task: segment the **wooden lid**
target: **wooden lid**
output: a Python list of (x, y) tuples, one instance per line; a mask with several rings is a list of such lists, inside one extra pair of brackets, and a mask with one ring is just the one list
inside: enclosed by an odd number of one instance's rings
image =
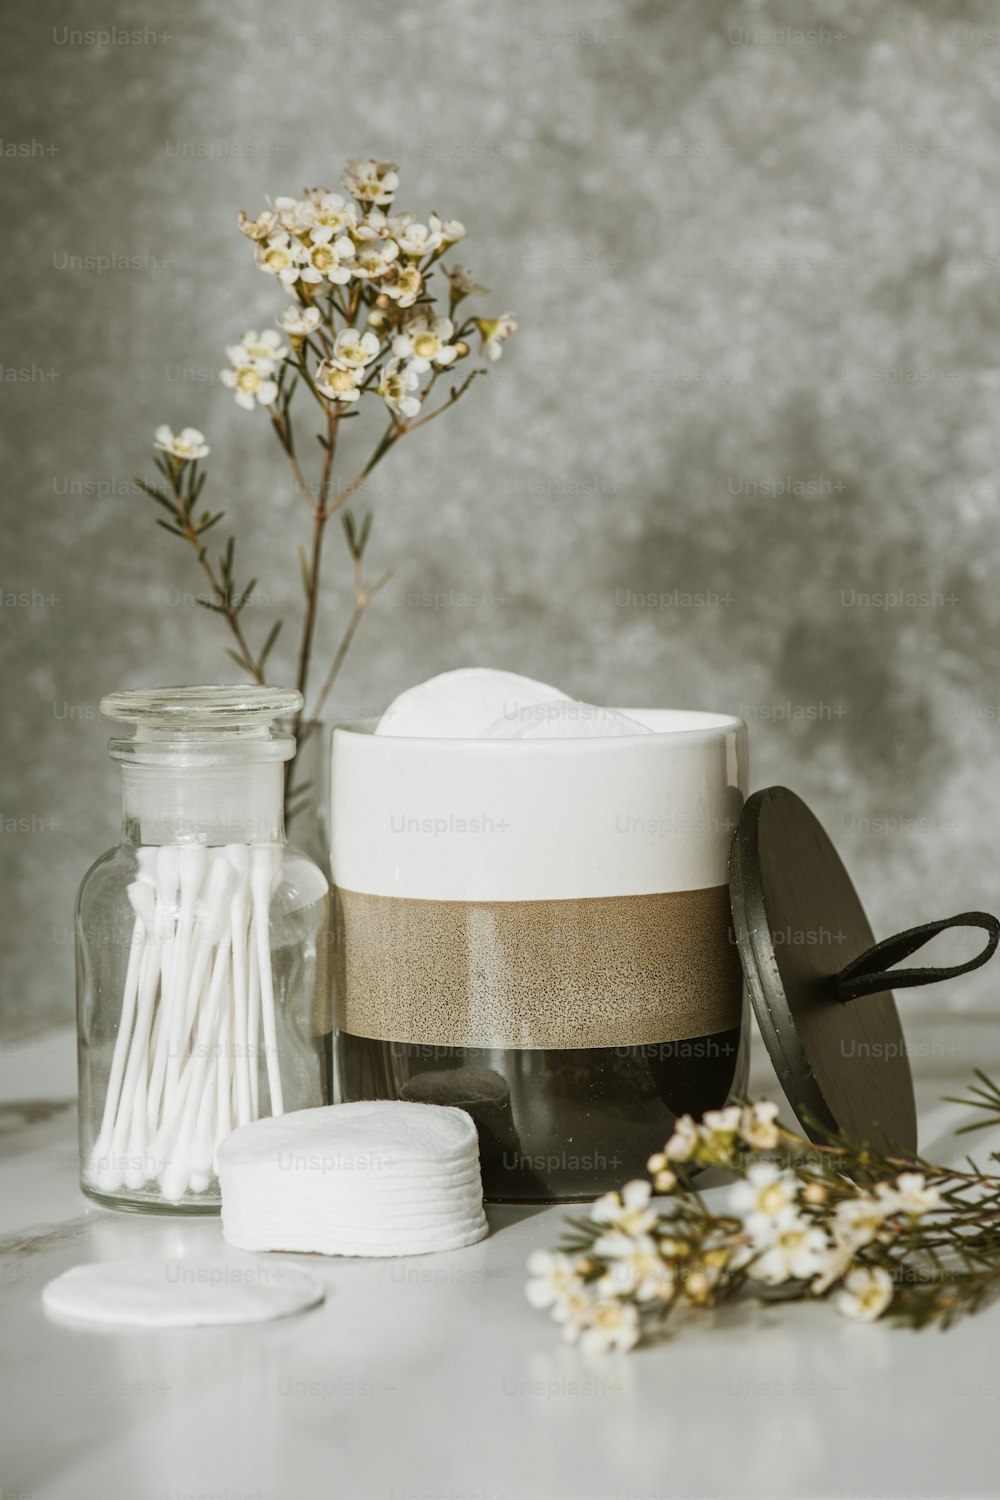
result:
[(737, 944), (753, 1009), (783, 1089), (807, 1135), (819, 1138), (813, 1122), (880, 1147), (894, 1145), (913, 1152), (917, 1143), (916, 1110), (908, 1054), (893, 996), (888, 990), (846, 1001), (837, 996), (836, 974), (874, 944), (874, 935), (854, 886), (825, 830), (801, 799), (783, 786), (755, 792), (746, 803), (731, 850), (730, 891)]

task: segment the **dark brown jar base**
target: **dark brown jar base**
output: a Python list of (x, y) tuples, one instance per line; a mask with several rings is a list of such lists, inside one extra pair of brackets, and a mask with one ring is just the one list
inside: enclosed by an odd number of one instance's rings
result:
[(492, 1202), (546, 1203), (590, 1200), (636, 1176), (645, 1176), (648, 1157), (663, 1146), (678, 1115), (717, 1108), (745, 1085), (746, 1059), (741, 1027), (708, 1036), (653, 1045), (578, 1049), (526, 1049), (451, 1047), (375, 1040), (340, 1032), (336, 1040), (341, 1097), (345, 1101), (385, 1098), (452, 1105), (466, 1109), (477, 1123), (485, 1198)]

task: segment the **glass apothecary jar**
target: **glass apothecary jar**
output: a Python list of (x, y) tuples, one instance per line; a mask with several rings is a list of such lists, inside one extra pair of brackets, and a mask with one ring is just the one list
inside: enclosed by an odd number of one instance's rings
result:
[(327, 878), (312, 861), (284, 841), (283, 769), (295, 752), (295, 739), (276, 722), (301, 708), (302, 698), (296, 691), (261, 687), (184, 687), (115, 693), (100, 704), (106, 717), (136, 726), (134, 736), (110, 741), (110, 754), (122, 764), (123, 841), (93, 864), (80, 887), (76, 918), (80, 1145), (83, 1192), (109, 1206), (142, 1211), (213, 1212), (221, 1205), (214, 1163), (217, 1146), (232, 1129), (253, 1119), (328, 1103), (330, 1058), (330, 898)]

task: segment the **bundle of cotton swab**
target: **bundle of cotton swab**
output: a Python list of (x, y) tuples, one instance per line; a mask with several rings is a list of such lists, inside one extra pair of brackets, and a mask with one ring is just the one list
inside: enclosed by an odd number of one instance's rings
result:
[(269, 928), (272, 887), (281, 865), (276, 846), (174, 844), (138, 850), (138, 878), (127, 889), (134, 916), (119, 1022), (99, 1134), (85, 1166), (85, 1181), (101, 1193), (147, 1188), (172, 1203), (207, 1191), (214, 1177), (216, 1150), (233, 1128), (260, 1117), (260, 1038), (272, 1115), (283, 1113)]

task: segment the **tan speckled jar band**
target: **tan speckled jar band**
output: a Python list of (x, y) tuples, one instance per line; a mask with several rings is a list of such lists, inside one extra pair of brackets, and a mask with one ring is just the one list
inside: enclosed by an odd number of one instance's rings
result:
[(551, 1049), (637, 1046), (684, 1040), (734, 1029), (740, 1025), (742, 980), (736, 949), (731, 940), (728, 888), (723, 885), (705, 889), (623, 897), (470, 903), (377, 896), (343, 889), (337, 890), (336, 1001), (338, 1027), (354, 1036), (419, 1045)]

